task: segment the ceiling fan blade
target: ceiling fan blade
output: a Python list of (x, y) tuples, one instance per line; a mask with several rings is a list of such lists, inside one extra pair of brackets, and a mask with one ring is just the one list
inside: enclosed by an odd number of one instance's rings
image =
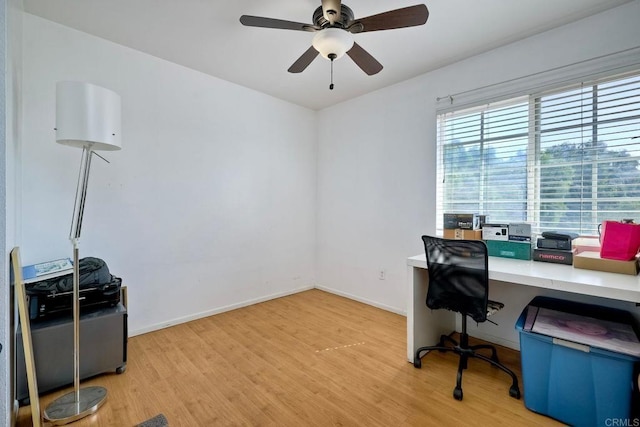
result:
[(354, 33), (375, 31), (409, 27), (422, 25), (426, 23), (429, 13), (425, 4), (420, 4), (414, 6), (393, 10), (370, 16), (364, 18), (356, 19), (347, 24), (347, 28), (350, 32)]
[(278, 29), (282, 29), (304, 31), (308, 31), (312, 32), (321, 29), (311, 24), (301, 23), (277, 19), (262, 17), (247, 15), (243, 15), (239, 18), (241, 23), (246, 26)]
[(305, 70), (316, 57), (319, 53), (312, 45), (308, 50), (303, 53), (293, 64), (289, 67), (288, 72), (293, 73), (299, 73)]
[(352, 48), (346, 52), (349, 57), (368, 75), (372, 75), (376, 74), (382, 70), (383, 66), (371, 55), (359, 45), (356, 43), (354, 43)]
[(322, 0), (322, 9), (324, 18), (332, 25), (337, 21), (341, 20), (341, 0)]

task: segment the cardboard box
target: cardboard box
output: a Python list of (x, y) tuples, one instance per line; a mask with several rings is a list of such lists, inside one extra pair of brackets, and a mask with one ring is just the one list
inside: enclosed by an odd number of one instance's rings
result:
[(509, 224), (484, 224), (482, 230), (482, 239), (484, 240), (509, 241)]
[(575, 255), (573, 263), (574, 267), (584, 269), (601, 271), (624, 274), (634, 275), (638, 275), (638, 260), (624, 261), (605, 259), (601, 258), (599, 252), (582, 252)]
[(447, 239), (464, 240), (482, 240), (482, 230), (450, 229), (445, 229), (443, 233), (443, 238)]
[(486, 218), (485, 216), (473, 213), (443, 213), (443, 229), (458, 229), (477, 230), (481, 228)]
[(506, 258), (525, 260), (531, 260), (532, 247), (529, 242), (503, 241), (490, 240), (486, 240), (489, 255)]

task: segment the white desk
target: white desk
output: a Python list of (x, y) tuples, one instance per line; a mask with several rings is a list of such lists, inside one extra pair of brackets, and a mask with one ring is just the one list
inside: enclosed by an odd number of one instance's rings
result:
[[(579, 269), (567, 265), (489, 257), (489, 279), (517, 285), (522, 285), (592, 296), (621, 300), (640, 304), (640, 277), (636, 276)], [(448, 334), (455, 329), (455, 315), (447, 310), (431, 310), (426, 307), (426, 296), (428, 284), (426, 256), (422, 254), (407, 259), (409, 295), (407, 310), (407, 359), (412, 362), (417, 348), (426, 345), (436, 345), (441, 334)]]

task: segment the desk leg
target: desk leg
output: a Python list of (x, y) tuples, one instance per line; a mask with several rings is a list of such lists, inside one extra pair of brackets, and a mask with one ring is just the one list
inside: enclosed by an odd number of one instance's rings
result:
[(436, 345), (442, 334), (448, 334), (455, 330), (455, 315), (445, 310), (430, 310), (426, 305), (426, 297), (428, 286), (428, 271), (423, 268), (408, 266), (407, 274), (409, 299), (407, 309), (407, 359), (412, 364), (414, 360), (415, 352), (419, 347), (429, 345)]

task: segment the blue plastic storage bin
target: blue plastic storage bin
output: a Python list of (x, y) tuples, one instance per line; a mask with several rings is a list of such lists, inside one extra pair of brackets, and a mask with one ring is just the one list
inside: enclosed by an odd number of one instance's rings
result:
[(640, 425), (634, 406), (640, 406), (638, 399), (638, 376), (640, 357), (589, 345), (527, 330), (530, 326), (537, 308), (544, 308), (586, 317), (630, 325), (637, 338), (638, 327), (633, 317), (625, 311), (537, 296), (523, 311), (515, 326), (519, 330), (525, 406), (532, 411), (546, 415), (573, 426), (595, 426)]

